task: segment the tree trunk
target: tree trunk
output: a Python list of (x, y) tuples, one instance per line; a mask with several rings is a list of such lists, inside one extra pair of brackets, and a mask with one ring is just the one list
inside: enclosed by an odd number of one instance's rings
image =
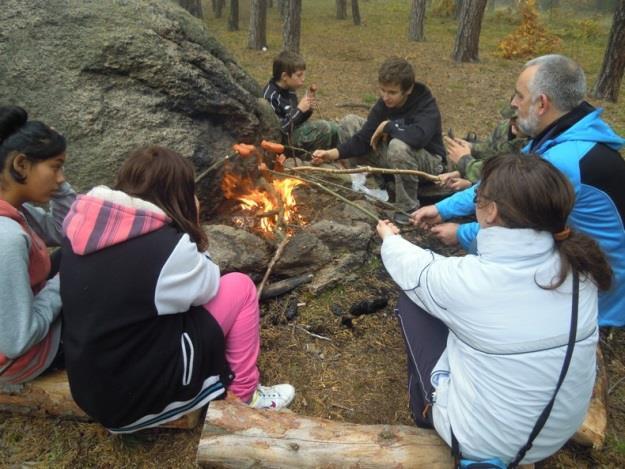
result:
[(230, 0), (230, 10), (228, 22), (228, 31), (239, 31), (239, 0)]
[(205, 422), (198, 447), (197, 461), (200, 466), (217, 467), (260, 467), (285, 468), (352, 467), (382, 468), (395, 467), (449, 468), (454, 464), (448, 445), (433, 431), (405, 425), (361, 425), (303, 416), (290, 412), (277, 412), (260, 411), (231, 400), (212, 401), (207, 411)]
[(426, 0), (412, 0), (411, 4), (411, 8), (409, 28), (409, 39), (420, 42), (425, 41), (424, 30), (424, 23), (426, 7)]
[(294, 52), (299, 53), (301, 24), (301, 4), (302, 0), (289, 0), (287, 13), (284, 21), (283, 30), (283, 39), (284, 49)]
[(203, 18), (202, 4), (200, 0), (178, 0), (179, 4), (193, 15), (199, 18)]
[(456, 62), (475, 62), (479, 61), (479, 40), (482, 20), (483, 18), (487, 0), (463, 0), (462, 4), (462, 8), (459, 19), (457, 32), (452, 57)]
[(223, 9), (225, 1), (226, 0), (212, 0), (212, 5), (213, 13), (215, 18), (221, 18), (223, 15)]
[(265, 48), (267, 43), (266, 36), (266, 23), (267, 15), (266, 0), (251, 0), (250, 19), (248, 42), (248, 48), (252, 49), (261, 50), (264, 46)]
[(353, 23), (355, 25), (359, 25), (361, 24), (361, 20), (358, 0), (351, 0), (352, 13)]
[(615, 10), (608, 43), (597, 82), (592, 93), (594, 97), (616, 102), (618, 99), (620, 87), (625, 69), (625, 0), (620, 0)]
[(336, 7), (337, 11), (336, 14), (336, 18), (339, 20), (345, 20), (347, 17), (347, 0), (336, 0)]

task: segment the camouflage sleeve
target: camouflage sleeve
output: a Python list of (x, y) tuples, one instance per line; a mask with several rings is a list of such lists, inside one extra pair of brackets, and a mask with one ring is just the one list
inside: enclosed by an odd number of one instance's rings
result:
[(467, 179), (473, 183), (477, 182), (480, 178), (481, 174), (481, 171), (484, 160), (479, 160), (474, 158), (470, 155), (465, 155), (458, 161), (457, 167), (461, 174), (464, 179)]
[(509, 120), (503, 120), (495, 128), (492, 133), (486, 141), (474, 143), (471, 150), (472, 155), (477, 159), (483, 159), (491, 157), (498, 154), (500, 145), (508, 142), (509, 136), (509, 129), (510, 127)]

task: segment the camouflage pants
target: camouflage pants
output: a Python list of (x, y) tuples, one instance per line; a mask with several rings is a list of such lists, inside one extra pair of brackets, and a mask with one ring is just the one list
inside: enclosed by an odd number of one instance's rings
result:
[[(392, 139), (388, 142), (382, 142), (376, 151), (372, 151), (368, 154), (352, 159), (361, 164), (365, 162), (373, 166), (387, 168), (417, 170), (437, 175), (443, 172), (444, 168), (442, 157), (431, 153), (424, 149), (415, 149), (398, 139)], [(408, 175), (394, 175), (395, 187), (395, 204), (398, 209), (408, 211), (419, 207), (418, 194), (419, 180), (418, 176)], [(353, 115), (348, 115), (342, 119), (339, 125), (339, 140), (344, 141), (359, 130), (365, 122), (363, 118)]]
[(297, 127), (293, 132), (289, 143), (293, 146), (303, 148), (308, 151), (313, 151), (317, 149), (327, 149), (334, 148), (338, 142), (338, 125), (334, 122), (323, 120), (308, 120)]

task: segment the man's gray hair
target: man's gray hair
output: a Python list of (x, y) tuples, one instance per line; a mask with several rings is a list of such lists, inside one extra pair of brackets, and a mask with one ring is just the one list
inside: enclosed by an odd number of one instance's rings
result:
[(550, 54), (541, 56), (527, 62), (523, 69), (533, 66), (537, 66), (536, 73), (528, 86), (533, 102), (540, 93), (546, 95), (561, 112), (569, 112), (584, 100), (586, 93), (586, 80), (585, 75), (580, 65), (568, 57), (557, 54)]

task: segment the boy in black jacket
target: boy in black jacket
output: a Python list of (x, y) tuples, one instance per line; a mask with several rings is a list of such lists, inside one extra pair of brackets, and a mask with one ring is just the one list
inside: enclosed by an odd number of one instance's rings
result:
[[(355, 134), (335, 148), (328, 150), (316, 150), (313, 154), (313, 164), (319, 164), (343, 158), (357, 157), (363, 158), (373, 165), (391, 168), (419, 170), (436, 175), (441, 173), (445, 166), (445, 150), (442, 140), (442, 128), (440, 112), (434, 98), (429, 90), (424, 84), (416, 82), (413, 67), (404, 59), (393, 57), (386, 60), (380, 68), (378, 78), (381, 97), (372, 108), (366, 120)], [(418, 177), (410, 175), (395, 175), (396, 206), (400, 210), (410, 213), (419, 207), (418, 194)], [(394, 220), (399, 223), (408, 223), (407, 217), (402, 218), (401, 213), (397, 213)], [(342, 122), (350, 118), (363, 120), (356, 116), (347, 116)]]
[(338, 128), (336, 123), (323, 120), (310, 120), (316, 100), (316, 86), (312, 84), (300, 101), (295, 91), (304, 86), (306, 65), (302, 56), (296, 53), (288, 51), (283, 51), (273, 60), (273, 74), (263, 91), (263, 97), (269, 102), (280, 121), (284, 142), (292, 146), (303, 148), (311, 151), (317, 148), (330, 148), (336, 145), (338, 141)]

